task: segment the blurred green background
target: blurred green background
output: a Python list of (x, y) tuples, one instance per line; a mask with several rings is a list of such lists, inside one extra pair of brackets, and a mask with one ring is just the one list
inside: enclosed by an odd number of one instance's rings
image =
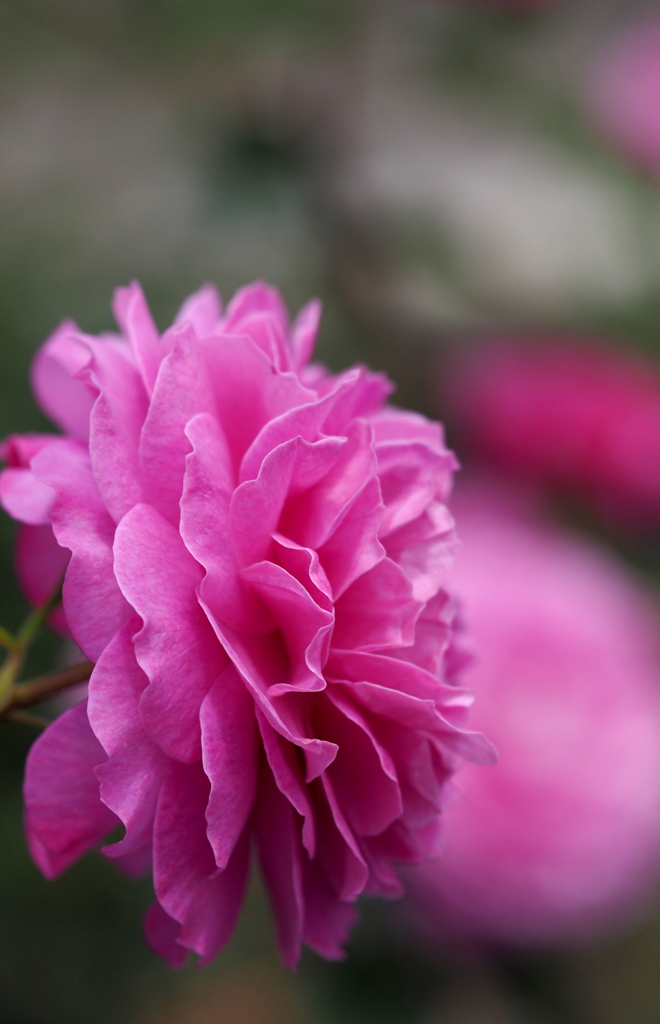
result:
[[(495, 330), (599, 331), (655, 355), (660, 346), (660, 186), (627, 167), (600, 140), (583, 112), (587, 70), (612, 31), (649, 5), (622, 0), (564, 0), (532, 14), (470, 4), (407, 0), (18, 0), (0, 3), (0, 435), (45, 427), (29, 393), (27, 370), (36, 346), (63, 317), (74, 317), (88, 332), (111, 328), (109, 301), (113, 287), (137, 276), (162, 327), (188, 293), (212, 279), (227, 299), (238, 285), (262, 276), (280, 287), (293, 311), (315, 293), (326, 306), (318, 355), (336, 369), (358, 359), (388, 372), (398, 384), (398, 403), (442, 416), (434, 388), (437, 365), (457, 347)], [(53, 885), (42, 880), (28, 857), (22, 833), (20, 788), (24, 758), (33, 736), (25, 725), (0, 725), (0, 1019), (3, 1024), (322, 1024), (372, 1022), (411, 1024), (516, 1024), (520, 1022), (642, 1023), (660, 1021), (660, 914), (594, 947), (525, 956), (418, 949), (395, 909), (367, 905), (344, 964), (329, 965), (307, 955), (297, 976), (278, 968), (264, 896), (255, 884), (236, 938), (213, 966), (172, 973), (142, 943), (141, 917), (150, 900), (149, 884), (128, 882), (99, 857), (90, 856)], [(27, 611), (11, 574), (12, 524), (1, 518), (0, 622), (14, 628)], [(608, 538), (652, 575), (660, 560), (647, 543)], [(51, 635), (34, 652), (31, 669), (44, 670), (69, 656)]]

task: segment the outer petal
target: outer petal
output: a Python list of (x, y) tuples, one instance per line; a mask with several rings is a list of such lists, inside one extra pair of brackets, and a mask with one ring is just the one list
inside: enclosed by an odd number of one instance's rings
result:
[(118, 522), (131, 507), (142, 500), (143, 494), (138, 452), (141, 430), (148, 411), (147, 393), (131, 352), (126, 344), (108, 339), (103, 340), (85, 336), (84, 340), (92, 355), (89, 365), (81, 371), (80, 378), (90, 382), (99, 393), (90, 417), (90, 453), (95, 479), (105, 505), (113, 519)]
[(182, 968), (190, 952), (178, 941), (182, 929), (180, 923), (169, 916), (159, 903), (155, 902), (146, 913), (144, 923), (145, 933), (148, 944), (155, 952), (166, 960), (172, 968)]
[(169, 756), (187, 763), (201, 759), (200, 709), (204, 698), (228, 663), (197, 600), (196, 593), (203, 572), (186, 549), (176, 529), (154, 509), (146, 505), (138, 505), (125, 517), (117, 528), (115, 544), (115, 572), (123, 594), (143, 620), (144, 626), (134, 639), (137, 661), (150, 681), (140, 700), (140, 715), (147, 731)]
[(314, 349), (322, 312), (322, 304), (315, 298), (300, 310), (292, 326), (291, 334), (292, 362), (295, 370), (300, 371), (311, 359)]
[[(29, 602), (34, 606), (42, 605), (53, 595), (64, 577), (70, 557), (70, 552), (57, 543), (51, 526), (22, 526), (17, 530), (15, 549), (15, 561), (17, 573), (21, 586)], [(62, 608), (58, 607), (50, 621), (58, 630), (68, 633), (69, 631)]]
[(211, 688), (202, 705), (201, 714), (203, 765), (211, 784), (211, 792), (206, 810), (207, 834), (219, 869), (225, 869), (251, 813), (256, 791), (258, 760), (256, 741), (257, 731), (253, 701), (234, 666), (230, 665)]
[(304, 861), (303, 866), (303, 879), (305, 910), (305, 921), (303, 941), (322, 956), (330, 960), (344, 959), (345, 954), (343, 947), (349, 933), (357, 918), (357, 912), (354, 903), (341, 901), (331, 887), (326, 877), (316, 861)]
[(108, 759), (96, 769), (103, 802), (114, 811), (125, 827), (125, 837), (119, 842), (103, 850), (111, 858), (122, 858), (146, 848), (150, 852), (157, 797), (169, 763), (161, 750), (145, 732), (139, 716), (139, 698), (149, 682), (135, 660), (132, 637), (141, 624), (138, 617), (133, 615), (122, 627), (103, 652), (92, 674), (89, 685), (88, 713), (95, 734), (105, 749)]
[(101, 802), (98, 782), (94, 773), (94, 768), (105, 760), (105, 753), (89, 726), (86, 701), (68, 710), (37, 739), (28, 756), (24, 788), (27, 838), (33, 859), (48, 878), (54, 878), (100, 841), (118, 822), (116, 816)]
[(129, 613), (129, 608), (118, 587), (114, 574), (112, 549), (114, 525), (103, 505), (93, 477), (87, 452), (76, 442), (60, 439), (43, 449), (33, 460), (34, 474), (53, 489), (57, 495), (51, 511), (53, 530), (59, 544), (73, 552), (64, 583), (63, 598), (67, 621), (75, 640), (90, 659), (95, 661)]
[(44, 412), (70, 437), (85, 442), (89, 439), (90, 414), (96, 397), (93, 387), (76, 378), (90, 360), (89, 350), (80, 337), (81, 332), (73, 322), (67, 321), (60, 326), (46, 341), (35, 357), (31, 371), (31, 382), (36, 398)]
[(205, 365), (200, 353), (198, 344), (190, 324), (183, 324), (172, 332), (174, 349), (162, 362), (155, 384), (147, 416), (141, 433), (139, 457), (146, 500), (176, 525), (179, 521), (179, 504), (182, 494), (186, 457), (190, 450), (190, 443), (185, 433), (186, 424), (198, 413), (211, 412), (215, 405)]
[(216, 402), (216, 412), (228, 441), (236, 473), (246, 451), (265, 424), (292, 407), (309, 403), (316, 398), (315, 392), (305, 388), (294, 374), (278, 372), (269, 358), (250, 338), (222, 334), (204, 339), (200, 342), (203, 349)]
[(50, 520), (49, 514), (55, 495), (52, 488), (38, 480), (30, 468), (6, 468), (0, 475), (0, 504), (11, 517), (22, 523), (34, 526), (49, 524)]
[(177, 941), (182, 945), (196, 952), (207, 962), (218, 952), (232, 935), (241, 906), (247, 877), (249, 845), (246, 833), (235, 849), (226, 869), (219, 873), (206, 833), (205, 811), (209, 795), (209, 784), (201, 765), (185, 765), (172, 763), (169, 774), (161, 789), (154, 831), (154, 884), (157, 898), (167, 915), (182, 925)]
[(123, 334), (130, 341), (147, 392), (151, 394), (158, 373), (158, 369), (163, 355), (158, 331), (154, 322), (143, 292), (138, 282), (134, 281), (128, 287), (116, 289), (113, 300), (113, 312)]
[(217, 289), (211, 284), (206, 284), (186, 299), (176, 316), (175, 323), (179, 324), (190, 323), (196, 335), (200, 337), (213, 333), (217, 328), (222, 315), (222, 303)]
[(304, 914), (300, 828), (294, 809), (277, 786), (269, 769), (265, 768), (262, 774), (255, 817), (255, 832), (260, 863), (273, 908), (277, 932), (278, 946), (285, 966), (292, 970), (296, 967), (300, 956)]

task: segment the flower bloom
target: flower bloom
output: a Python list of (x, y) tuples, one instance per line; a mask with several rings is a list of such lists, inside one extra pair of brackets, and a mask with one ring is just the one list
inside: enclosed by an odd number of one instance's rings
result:
[(448, 388), (448, 397), (474, 448), (485, 457), (529, 477), (580, 496), (596, 504), (604, 516), (617, 523), (657, 528), (660, 523), (660, 375), (648, 364), (635, 357), (571, 339), (540, 338), (529, 342), (505, 338), (496, 340), (459, 364)]
[(637, 20), (614, 37), (599, 58), (592, 71), (586, 103), (589, 113), (605, 137), (620, 151), (630, 159), (655, 176), (660, 175), (660, 18), (657, 11)]
[(68, 629), (94, 666), (87, 701), (66, 712), (36, 741), (28, 760), (25, 785), (27, 835), (33, 858), (46, 875), (53, 878), (121, 823), (126, 834), (103, 851), (130, 873), (152, 869), (156, 900), (146, 919), (147, 939), (174, 965), (192, 949), (208, 962), (229, 938), (241, 907), (253, 847), (270, 894), (282, 957), (292, 967), (304, 942), (326, 957), (339, 957), (360, 893), (391, 896), (401, 891), (392, 863), (417, 861), (434, 850), (445, 783), (464, 758), (489, 759), (488, 743), (462, 727), (470, 697), (453, 678), (462, 658), (455, 640), (454, 607), (441, 585), (455, 552), (454, 523), (445, 505), (455, 465), (438, 425), (385, 404), (391, 388), (386, 379), (359, 366), (335, 377), (309, 363), (319, 319), (318, 303), (307, 305), (291, 327), (278, 293), (259, 283), (238, 292), (223, 316), (216, 290), (206, 287), (186, 301), (173, 327), (159, 337), (138, 284), (116, 292), (114, 310), (122, 334), (92, 337), (65, 323), (46, 342), (33, 363), (33, 385), (39, 403), (66, 435), (10, 438), (0, 488), (3, 506), (24, 524), (19, 538), (18, 565), (26, 590), (35, 601), (52, 589), (68, 560), (62, 601)]
[(416, 900), (421, 900), (424, 919), (439, 929), (469, 937), (513, 943), (549, 944), (587, 937), (621, 921), (648, 894), (660, 867), (660, 660), (656, 638), (658, 610), (634, 577), (611, 557), (577, 537), (524, 521), (481, 489), (456, 502), (465, 544), (449, 579), (469, 609), (477, 656), (469, 680), (476, 694), (474, 723), (489, 732), (501, 759), (495, 768), (476, 772), (468, 765), (456, 778), (457, 797), (445, 813), (444, 842), (440, 858), (410, 870)]

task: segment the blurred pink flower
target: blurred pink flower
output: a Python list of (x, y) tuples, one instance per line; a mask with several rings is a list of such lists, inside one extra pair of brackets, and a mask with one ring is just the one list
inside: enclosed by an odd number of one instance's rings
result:
[(634, 577), (610, 556), (572, 535), (524, 522), (485, 491), (477, 490), (457, 500), (464, 545), (450, 579), (468, 610), (478, 654), (469, 678), (476, 694), (474, 722), (491, 736), (501, 759), (496, 767), (476, 772), (468, 765), (455, 779), (456, 798), (446, 813), (442, 856), (409, 872), (414, 896), (428, 925), (449, 933), (511, 943), (552, 943), (587, 937), (624, 919), (647, 896), (660, 867), (660, 661), (657, 643), (658, 610)]
[(654, 174), (660, 174), (660, 13), (656, 10), (623, 29), (609, 44), (599, 57), (591, 73), (586, 104), (589, 113), (606, 138), (627, 157)]
[(125, 835), (103, 851), (131, 873), (153, 869), (156, 902), (146, 918), (148, 940), (174, 965), (192, 949), (208, 962), (230, 937), (242, 902), (253, 843), (271, 896), (282, 957), (293, 967), (303, 941), (326, 957), (339, 957), (360, 893), (393, 896), (401, 890), (392, 862), (413, 862), (433, 852), (445, 783), (464, 758), (489, 759), (487, 741), (462, 729), (470, 696), (452, 678), (461, 657), (455, 643), (453, 604), (442, 587), (456, 547), (453, 522), (445, 505), (455, 465), (438, 424), (384, 404), (392, 388), (386, 379), (359, 366), (335, 377), (309, 364), (321, 309), (313, 301), (291, 326), (278, 293), (260, 283), (238, 292), (223, 317), (217, 292), (208, 286), (186, 301), (174, 325), (160, 338), (138, 284), (117, 291), (114, 308), (122, 334), (90, 337), (68, 322), (47, 340), (33, 364), (33, 386), (40, 404), (67, 436), (11, 438), (0, 494), (8, 512), (26, 524), (19, 546), (19, 568), (28, 593), (37, 599), (53, 587), (70, 552), (62, 599), (69, 629), (94, 667), (87, 701), (66, 712), (38, 739), (29, 756), (25, 786), (28, 840), (34, 859), (48, 877), (55, 876), (122, 823)]
[(456, 416), (477, 451), (502, 467), (511, 468), (526, 476), (579, 495), (595, 503), (607, 518), (620, 524), (657, 528), (660, 523), (660, 377), (652, 366), (635, 357), (592, 344), (560, 338), (543, 338), (527, 341), (499, 338), (459, 362), (445, 389)]

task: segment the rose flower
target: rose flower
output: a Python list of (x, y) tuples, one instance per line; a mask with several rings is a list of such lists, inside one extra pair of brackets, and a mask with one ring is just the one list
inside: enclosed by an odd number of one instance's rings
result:
[(385, 404), (392, 387), (384, 377), (359, 366), (336, 376), (309, 364), (319, 320), (318, 303), (308, 305), (291, 326), (278, 293), (260, 283), (238, 292), (223, 316), (215, 289), (206, 287), (186, 301), (173, 326), (160, 337), (138, 284), (117, 291), (113, 308), (122, 334), (91, 337), (67, 322), (48, 339), (33, 363), (33, 386), (40, 405), (66, 435), (13, 438), (6, 443), (0, 498), (8, 512), (22, 522), (17, 563), (26, 591), (35, 601), (56, 587), (64, 567), (63, 610), (69, 632), (93, 664), (88, 700), (63, 713), (39, 738), (28, 757), (25, 786), (27, 835), (32, 855), (45, 875), (54, 877), (121, 824), (124, 838), (102, 851), (130, 873), (152, 870), (156, 900), (146, 919), (150, 944), (176, 966), (192, 951), (208, 962), (231, 936), (243, 898), (252, 850), (256, 852), (274, 910), (279, 945), (285, 964), (295, 966), (303, 942), (328, 958), (340, 956), (360, 893), (393, 897), (401, 891), (393, 863), (419, 861), (435, 849), (445, 785), (463, 759), (489, 760), (487, 741), (463, 729), (469, 694), (455, 683), (462, 656), (455, 639), (454, 605), (442, 586), (457, 544), (446, 504), (455, 464), (437, 424)]

